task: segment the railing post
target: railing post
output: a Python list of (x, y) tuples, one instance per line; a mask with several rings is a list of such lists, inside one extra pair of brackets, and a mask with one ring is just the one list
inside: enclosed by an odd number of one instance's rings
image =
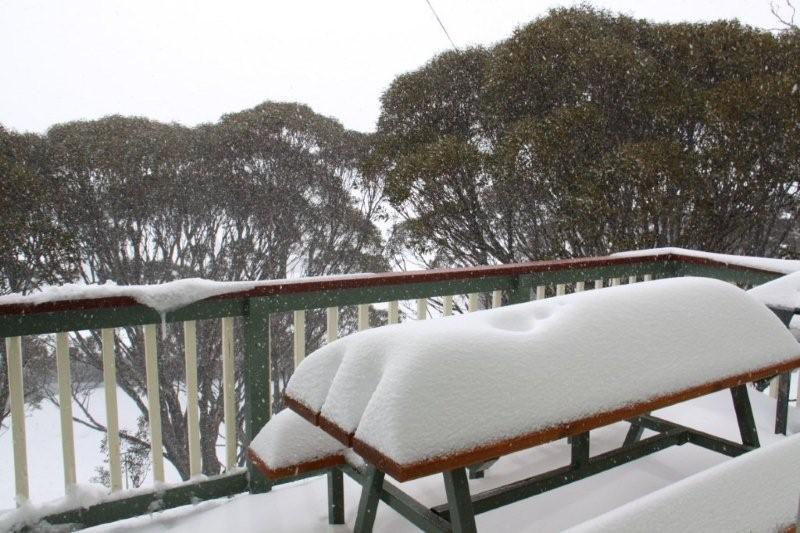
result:
[(388, 305), (388, 324), (395, 324), (399, 323), (399, 301), (390, 301)]
[(56, 336), (56, 354), (59, 406), (61, 425), (62, 450), (64, 473), (64, 482), (66, 491), (76, 483), (76, 472), (71, 397), (72, 392), (69, 352), (69, 340), (67, 332), (58, 332)]
[(427, 320), (427, 298), (421, 298), (417, 300), (417, 311), (416, 316), (417, 320)]
[(113, 328), (105, 328), (101, 330), (103, 375), (106, 412), (107, 442), (111, 488), (112, 492), (122, 489), (121, 449), (119, 432), (118, 413), (116, 368), (115, 353), (115, 333)]
[(530, 301), (530, 286), (524, 283), (520, 277), (514, 279), (513, 287), (508, 292), (508, 305), (513, 305)]
[(304, 310), (295, 310), (293, 313), (293, 325), (294, 329), (293, 334), (293, 352), (294, 368), (296, 369), (305, 357), (306, 325)]
[(494, 290), (492, 293), (492, 308), (498, 308), (502, 306), (502, 290)]
[(221, 321), (221, 335), (223, 371), (223, 408), (225, 428), (226, 471), (230, 471), (236, 466), (237, 456), (237, 408), (235, 388), (234, 345), (234, 322), (233, 317), (223, 317)]
[[(248, 444), (270, 419), (270, 347), (269, 310), (267, 302), (262, 298), (249, 298), (245, 304), (244, 323), (245, 345), (245, 422), (246, 440)], [(262, 493), (270, 490), (270, 483), (248, 459), (247, 463), (249, 484), (250, 493)]]
[(443, 301), (443, 316), (451, 316), (453, 309), (453, 295), (445, 295)]
[(151, 445), (151, 452), (153, 471), (153, 478), (156, 483), (164, 481), (164, 469), (162, 435), (162, 422), (160, 408), (160, 387), (157, 350), (157, 324), (144, 324), (144, 334), (146, 378), (148, 413)]
[(339, 308), (336, 305), (333, 307), (328, 307), (326, 311), (326, 340), (328, 344), (334, 341), (338, 338)]
[(369, 304), (359, 304), (357, 310), (358, 308), (357, 316), (358, 314), (358, 331), (363, 331), (369, 328)]
[(479, 306), (479, 300), (478, 293), (468, 293), (468, 312), (474, 312), (478, 310)]
[(14, 455), (15, 487), (15, 492), (19, 505), (29, 499), (29, 493), (24, 407), (24, 393), (21, 337), (6, 338), (6, 349), (11, 420), (12, 438)]
[(187, 398), (187, 432), (189, 452), (189, 465), (191, 478), (202, 473), (200, 440), (199, 417), (197, 361), (197, 337), (195, 321), (187, 321), (183, 323), (184, 329), (184, 343)]

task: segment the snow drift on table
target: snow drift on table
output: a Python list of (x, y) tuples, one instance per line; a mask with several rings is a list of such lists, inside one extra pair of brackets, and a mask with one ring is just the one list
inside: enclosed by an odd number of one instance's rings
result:
[(728, 283), (702, 278), (678, 278), (595, 290), (469, 314), (383, 327), (347, 336), (312, 353), (298, 367), (287, 386), (286, 397), (293, 408), (343, 441), (361, 442), (403, 466), (527, 434), (711, 382), (788, 361), (800, 355), (800, 346), (772, 312), (745, 292)]
[(726, 531), (732, 532), (783, 531), (796, 520), (800, 491), (797, 481), (800, 477), (800, 434), (780, 442), (748, 453), (735, 459), (689, 477), (568, 530), (569, 533), (602, 533), (606, 532), (645, 533), (656, 531), (692, 531), (703, 532)]

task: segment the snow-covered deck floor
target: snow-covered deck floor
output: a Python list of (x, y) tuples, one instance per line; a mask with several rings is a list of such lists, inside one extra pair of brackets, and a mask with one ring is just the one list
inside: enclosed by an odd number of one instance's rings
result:
[[(659, 453), (553, 491), (477, 516), (478, 530), (540, 532), (557, 531), (575, 525), (702, 470), (729, 459), (722, 455), (688, 444), (681, 447), (673, 447)], [(258, 532), (341, 532), (353, 530), (360, 487), (345, 476), (346, 526), (328, 526), (327, 519), (325, 477), (320, 477), (274, 488), (271, 493), (260, 495), (241, 495), (227, 500), (218, 500), (94, 528), (89, 531), (119, 532), (130, 531), (196, 533), (217, 531)], [(488, 471), (485, 479), (469, 481), (474, 493), (567, 464), (569, 460), (569, 447), (562, 441), (510, 455), (502, 459)], [(739, 437), (729, 391), (723, 391), (656, 412), (659, 416), (737, 441)], [(766, 395), (750, 390), (762, 447), (783, 437), (772, 435), (775, 402)], [(433, 476), (402, 484), (403, 489), (431, 507), (445, 501), (441, 476)], [(620, 445), (629, 425), (621, 423), (592, 432), (592, 454), (601, 453)], [(382, 503), (379, 507), (375, 530), (379, 532), (413, 532), (416, 528)], [(799, 430), (793, 407), (790, 416), (790, 429)]]

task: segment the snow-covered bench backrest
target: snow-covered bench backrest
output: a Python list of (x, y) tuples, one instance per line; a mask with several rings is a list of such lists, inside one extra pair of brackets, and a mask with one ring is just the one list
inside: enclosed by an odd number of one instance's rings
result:
[(800, 346), (772, 312), (747, 293), (727, 283), (703, 278), (677, 278), (596, 290), (431, 321), (415, 321), (366, 331), (337, 340), (308, 356), (297, 368), (286, 390), (287, 405), (364, 456), (379, 457), (394, 466), (417, 465), (483, 447), (546, 433), (556, 439), (560, 427), (607, 412), (624, 416), (626, 409), (664, 398), (679, 401), (686, 390), (698, 396), (711, 384), (730, 386), (723, 380), (766, 369), (783, 371), (797, 365)]
[(776, 532), (784, 531), (795, 523), (800, 495), (800, 434), (780, 442), (754, 451), (692, 476), (620, 507), (568, 530), (568, 533), (604, 533), (608, 532), (647, 533), (655, 531), (742, 531)]

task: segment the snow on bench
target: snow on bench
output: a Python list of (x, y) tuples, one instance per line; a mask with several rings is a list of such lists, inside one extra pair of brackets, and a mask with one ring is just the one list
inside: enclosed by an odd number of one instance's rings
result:
[(345, 337), (312, 353), (298, 367), (286, 388), (286, 405), (401, 482), (444, 470), (443, 464), (455, 468), (618, 421), (650, 410), (800, 366), (800, 346), (772, 312), (747, 293), (727, 283), (703, 278), (677, 278), (579, 293), (470, 314), (382, 327)]
[(312, 471), (340, 465), (345, 462), (345, 447), (332, 437), (289, 409), (285, 409), (272, 418), (251, 442), (247, 453), (251, 460), (271, 479), (295, 476)]
[(756, 287), (748, 291), (749, 294), (766, 305), (776, 309), (800, 312), (800, 271), (795, 273), (783, 276), (772, 281)]
[(580, 533), (676, 531), (784, 531), (795, 523), (800, 495), (800, 434), (764, 448), (759, 449), (699, 473), (645, 496), (568, 530), (569, 533)]

